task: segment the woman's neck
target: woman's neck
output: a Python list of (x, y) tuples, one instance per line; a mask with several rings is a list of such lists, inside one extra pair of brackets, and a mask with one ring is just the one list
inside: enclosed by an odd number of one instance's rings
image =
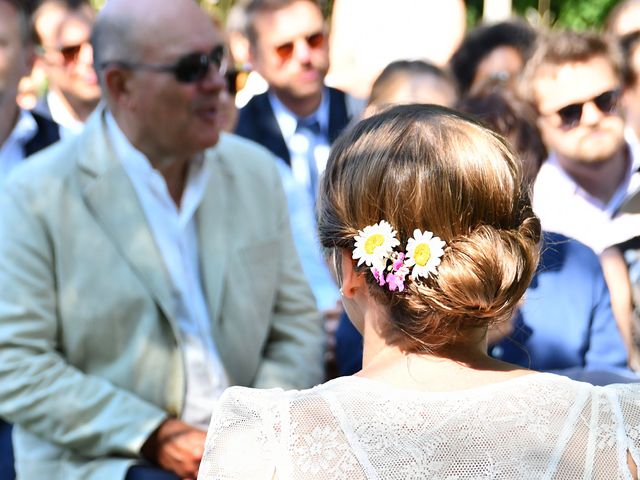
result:
[(519, 367), (491, 358), (487, 353), (486, 330), (480, 329), (469, 332), (465, 341), (440, 349), (435, 353), (409, 353), (404, 351), (396, 344), (389, 340), (388, 330), (378, 314), (376, 319), (369, 317), (364, 321), (364, 332), (363, 369), (357, 375), (375, 379), (400, 387), (431, 391), (450, 391), (466, 389), (501, 381), (530, 372)]

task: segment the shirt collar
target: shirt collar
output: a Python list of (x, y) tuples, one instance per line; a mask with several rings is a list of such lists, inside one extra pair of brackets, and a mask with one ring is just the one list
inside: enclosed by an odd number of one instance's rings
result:
[(52, 120), (56, 123), (61, 126), (63, 131), (73, 134), (77, 134), (82, 130), (84, 123), (74, 117), (72, 113), (68, 109), (58, 94), (50, 90), (47, 94), (47, 102)]
[[(131, 179), (136, 183), (144, 183), (150, 189), (153, 182), (157, 182), (160, 178), (166, 189), (166, 183), (160, 172), (153, 167), (146, 156), (134, 147), (124, 133), (117, 124), (111, 112), (107, 111), (105, 115), (108, 133), (113, 145), (116, 156)], [(209, 174), (209, 169), (205, 160), (205, 156), (202, 152), (191, 160), (181, 203), (181, 210), (189, 210), (187, 216), (192, 215), (203, 198)]]
[(551, 168), (557, 171), (559, 182), (554, 183), (555, 188), (560, 188), (572, 194), (577, 194), (582, 190), (572, 177), (569, 175), (561, 165), (555, 152), (551, 152), (546, 160), (545, 159), (546, 168)]
[[(284, 138), (285, 142), (293, 136), (296, 130), (299, 117), (286, 107), (271, 90), (268, 93), (268, 97), (277, 122)], [(329, 97), (327, 89), (323, 87), (321, 101), (317, 110), (306, 118), (313, 118), (318, 121), (322, 132), (328, 132), (329, 114)]]
[(560, 164), (556, 152), (551, 152), (545, 163), (557, 171), (560, 181), (554, 183), (554, 187), (556, 191), (563, 190), (571, 194), (580, 196), (592, 203), (599, 206), (600, 209), (613, 213), (626, 195), (630, 182), (634, 175), (640, 168), (640, 144), (637, 140), (634, 142), (629, 140), (633, 138), (625, 134), (625, 147), (629, 154), (628, 170), (623, 181), (606, 205), (582, 188), (565, 170)]
[(145, 155), (134, 147), (126, 136), (119, 127), (110, 111), (106, 111), (105, 115), (105, 119), (109, 136), (112, 142), (116, 157), (128, 172), (135, 172), (139, 175), (145, 174), (149, 174), (155, 170), (151, 165)]

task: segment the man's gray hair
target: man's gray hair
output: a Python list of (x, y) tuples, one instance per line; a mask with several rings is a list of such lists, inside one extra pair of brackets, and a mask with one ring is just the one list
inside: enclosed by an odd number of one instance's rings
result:
[(134, 44), (134, 24), (123, 17), (105, 16), (99, 15), (91, 34), (91, 42), (93, 53), (94, 68), (97, 74), (101, 87), (106, 91), (104, 80), (104, 68), (111, 63), (117, 62), (136, 63), (138, 50)]

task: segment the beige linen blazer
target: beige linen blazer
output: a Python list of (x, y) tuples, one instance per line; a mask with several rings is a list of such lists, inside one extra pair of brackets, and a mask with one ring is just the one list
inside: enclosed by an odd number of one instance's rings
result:
[[(17, 425), (13, 433), (19, 479), (122, 479), (148, 436), (167, 415), (180, 415), (185, 397), (185, 374), (171, 282), (130, 180), (114, 155), (106, 131), (103, 108), (92, 116), (81, 135), (47, 149), (17, 169), (0, 196), (0, 415)], [(259, 387), (307, 388), (322, 381), (323, 335), (321, 321), (292, 244), (285, 199), (273, 158), (265, 149), (232, 135), (222, 135), (218, 144), (204, 155), (211, 171), (209, 185), (197, 215), (202, 280), (209, 307), (213, 338), (232, 384)]]

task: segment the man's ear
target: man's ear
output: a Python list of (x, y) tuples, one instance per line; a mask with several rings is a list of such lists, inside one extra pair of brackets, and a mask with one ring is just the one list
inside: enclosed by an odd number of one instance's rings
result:
[(128, 105), (131, 100), (131, 72), (123, 68), (116, 66), (109, 66), (104, 69), (103, 75), (104, 81), (104, 87), (107, 91), (105, 92), (115, 103)]
[(358, 272), (356, 269), (356, 262), (352, 257), (351, 252), (345, 249), (340, 249), (338, 254), (341, 256), (340, 262), (342, 278), (342, 283), (341, 288), (343, 296), (347, 298), (353, 298), (356, 294), (360, 293), (366, 289), (366, 282), (364, 273)]

